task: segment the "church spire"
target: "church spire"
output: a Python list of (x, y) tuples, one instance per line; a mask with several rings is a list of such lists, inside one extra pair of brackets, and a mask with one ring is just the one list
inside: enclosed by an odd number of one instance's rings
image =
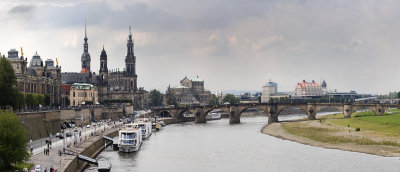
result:
[(84, 39), (86, 43), (88, 39), (87, 40), (87, 35), (86, 22), (86, 16), (85, 19), (85, 38)]

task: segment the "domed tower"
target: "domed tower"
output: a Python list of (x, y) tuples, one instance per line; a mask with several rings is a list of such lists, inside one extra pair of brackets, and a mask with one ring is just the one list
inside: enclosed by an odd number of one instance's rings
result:
[(107, 83), (108, 79), (108, 73), (107, 60), (107, 56), (106, 52), (104, 48), (104, 47), (103, 45), (103, 50), (101, 51), (100, 60), (100, 68), (99, 73), (102, 77), (102, 81), (103, 83)]
[(327, 88), (327, 84), (325, 80), (324, 79), (321, 85), (322, 88), (325, 89)]
[(84, 51), (81, 57), (81, 66), (82, 68), (81, 73), (88, 73), (90, 72), (90, 68), (91, 58), (89, 53), (88, 52), (88, 44), (87, 40), (88, 41), (86, 29), (86, 18), (85, 20), (85, 36), (84, 41), (85, 41), (83, 45), (84, 45)]
[(37, 68), (39, 67), (43, 67), (43, 62), (40, 56), (40, 55), (37, 54), (37, 50), (36, 52), (33, 56), (30, 62), (30, 66), (29, 67)]

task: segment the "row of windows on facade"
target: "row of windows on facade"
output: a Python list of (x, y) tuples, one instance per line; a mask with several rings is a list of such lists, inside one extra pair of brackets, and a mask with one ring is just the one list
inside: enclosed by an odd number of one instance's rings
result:
[[(78, 92), (77, 98), (78, 97), (88, 97), (86, 91), (85, 93), (81, 92)], [(76, 91), (72, 91), (73, 95), (73, 97), (76, 97), (75, 92)], [(95, 95), (92, 93), (90, 93), (90, 97), (93, 97)]]
[[(54, 93), (54, 90), (56, 90), (52, 88), (57, 86), (50, 86), (50, 84), (42, 84), (41, 85), (42, 88), (41, 89), (42, 93)], [(33, 83), (27, 83), (26, 86), (27, 86), (25, 92), (36, 93), (38, 92), (37, 88), (37, 84)], [(47, 87), (45, 86), (47, 85)]]

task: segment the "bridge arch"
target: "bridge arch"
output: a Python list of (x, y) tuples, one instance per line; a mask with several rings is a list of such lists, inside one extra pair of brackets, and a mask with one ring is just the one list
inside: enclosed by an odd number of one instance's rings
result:
[(316, 113), (317, 115), (322, 113), (337, 112), (343, 113), (344, 111), (344, 106), (342, 105), (343, 106), (333, 105), (318, 105), (320, 106), (316, 106)]
[(359, 111), (371, 111), (373, 114), (373, 116), (377, 116), (377, 111), (378, 113), (384, 110), (382, 109), (376, 109), (375, 107), (367, 106), (356, 106), (358, 107), (354, 107), (352, 108), (352, 112), (351, 117), (355, 117), (356, 115), (355, 113)]
[(166, 110), (163, 110), (159, 112), (158, 111), (157, 116), (164, 117), (172, 117), (172, 115), (170, 111)]
[[(308, 118), (308, 111), (307, 106), (297, 105), (278, 105), (277, 110), (276, 117), (279, 122), (279, 116), (280, 116), (286, 111), (290, 111), (292, 107), (292, 110), (297, 109), (295, 110), (299, 110), (302, 112), (297, 113), (298, 114), (304, 114), (306, 118), (307, 116)], [(290, 113), (290, 112), (287, 114), (296, 114), (296, 113)]]

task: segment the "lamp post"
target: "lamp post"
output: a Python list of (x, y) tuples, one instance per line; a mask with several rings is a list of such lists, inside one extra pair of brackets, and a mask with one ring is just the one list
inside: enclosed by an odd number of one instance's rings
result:
[(28, 126), (30, 131), (29, 130), (30, 136), (30, 142), (32, 142), (32, 127), (27, 123), (24, 122), (26, 121), (21, 121), (21, 123), (27, 125)]

